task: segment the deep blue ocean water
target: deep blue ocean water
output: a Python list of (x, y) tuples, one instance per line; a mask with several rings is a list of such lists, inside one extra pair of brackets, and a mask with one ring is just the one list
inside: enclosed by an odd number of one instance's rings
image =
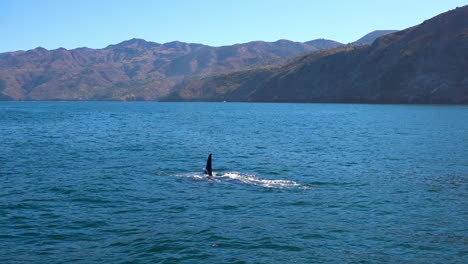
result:
[[(468, 263), (468, 106), (313, 104), (63, 102), (0, 102), (0, 263)], [(208, 153), (213, 153), (213, 170), (220, 176), (209, 179), (202, 174)]]

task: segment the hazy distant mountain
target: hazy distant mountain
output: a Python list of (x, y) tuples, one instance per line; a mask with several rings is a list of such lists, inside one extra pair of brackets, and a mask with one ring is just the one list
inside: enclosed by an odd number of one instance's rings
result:
[(284, 63), (294, 56), (327, 47), (316, 41), (317, 45), (283, 40), (272, 42), (257, 41), (229, 46), (215, 47), (199, 44), (184, 43), (178, 41), (162, 44), (147, 41), (140, 39), (132, 39), (101, 49), (80, 48), (71, 50), (62, 48), (50, 51), (43, 48), (37, 48), (33, 50), (4, 53), (0, 53), (0, 100), (154, 100), (166, 95), (182, 80), (195, 76), (246, 69), (261, 66)]
[(269, 67), (221, 75), (185, 82), (179, 86), (177, 91), (170, 95), (166, 100), (185, 101), (246, 101), (269, 102), (348, 102), (373, 103), (468, 103), (468, 5), (437, 16), (417, 26), (383, 36), (375, 40), (372, 45), (349, 45), (330, 50), (317, 51), (297, 58), (288, 64), (280, 67)]
[(380, 37), (388, 34), (397, 32), (399, 30), (376, 30), (374, 31), (369, 33), (364, 36), (353, 43), (353, 44), (357, 44), (370, 45), (378, 38)]
[(304, 43), (315, 47), (319, 50), (326, 49), (331, 49), (339, 47), (345, 45), (341, 43), (336, 41), (324, 39), (317, 39), (306, 42)]

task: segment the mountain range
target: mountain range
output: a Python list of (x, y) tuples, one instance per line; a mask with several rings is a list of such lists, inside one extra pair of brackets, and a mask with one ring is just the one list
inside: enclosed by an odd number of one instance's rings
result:
[[(39, 47), (32, 50), (0, 53), (0, 100), (158, 100), (168, 95), (188, 80), (201, 78), (215, 74), (233, 72), (271, 65), (281, 65), (287, 63), (296, 56), (310, 52), (341, 47), (345, 44), (325, 39), (318, 39), (302, 43), (285, 40), (280, 40), (273, 42), (256, 41), (228, 46), (218, 47), (176, 41), (163, 44), (137, 39), (132, 39), (101, 49), (80, 48), (69, 50), (63, 48), (49, 50)], [(387, 31), (371, 35), (371, 41)]]
[(219, 47), (175, 41), (161, 44), (140, 39), (132, 39), (101, 49), (80, 48), (69, 50), (63, 48), (48, 50), (39, 47), (32, 50), (0, 53), (0, 100), (84, 100), (201, 101), (284, 102), (398, 103), (435, 103), (468, 104), (468, 5), (441, 14), (420, 24), (401, 31), (379, 30), (370, 33), (347, 45), (332, 40), (320, 39), (304, 42), (281, 40), (273, 42), (258, 41)]
[[(234, 101), (257, 102), (328, 102), (351, 103), (431, 103), (468, 104), (468, 5), (443, 13), (418, 25), (398, 32), (388, 32), (374, 41), (369, 41), (366, 36), (352, 44), (312, 52), (297, 57), (285, 65), (265, 67), (189, 80), (178, 85), (177, 89), (167, 97), (164, 101)], [(372, 45), (358, 45), (363, 42), (367, 43), (372, 42)]]

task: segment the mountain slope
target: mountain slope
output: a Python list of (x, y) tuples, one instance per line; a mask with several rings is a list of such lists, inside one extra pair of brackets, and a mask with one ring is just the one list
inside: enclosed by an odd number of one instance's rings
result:
[[(167, 100), (197, 101), (204, 100), (291, 102), (348, 102), (371, 103), (468, 103), (468, 5), (442, 14), (414, 27), (380, 37), (370, 46), (357, 46), (351, 45), (330, 50), (320, 51), (303, 56), (282, 67), (231, 74), (202, 79), (195, 82), (188, 82), (181, 86), (178, 91), (170, 95)], [(198, 94), (210, 95), (214, 93), (210, 88), (216, 82), (215, 96), (192, 96), (186, 91), (193, 91), (197, 86), (202, 89)]]
[(101, 49), (80, 48), (71, 50), (64, 49), (48, 50), (42, 48), (26, 51), (20, 51), (0, 54), (0, 100), (155, 100), (168, 94), (174, 86), (183, 80), (191, 77), (238, 70), (273, 64), (285, 63), (292, 57), (308, 52), (321, 49), (310, 44), (281, 40), (274, 42), (266, 42), (258, 41), (221, 47), (214, 47), (198, 44), (183, 43), (178, 41), (162, 44), (147, 41), (140, 39), (133, 39)]
[[(4, 86), (0, 91), (3, 96), (16, 100), (74, 100), (127, 99), (132, 96), (153, 97), (157, 93), (163, 94), (168, 92), (171, 84), (177, 82), (176, 78), (166, 80), (164, 72), (165, 66), (175, 58), (205, 47), (204, 45), (173, 42), (164, 44), (160, 44), (137, 39), (133, 39), (116, 45), (112, 45), (102, 49), (96, 49), (81, 48), (72, 50), (58, 49), (49, 51), (40, 47), (30, 51), (0, 54), (0, 79)], [(157, 85), (157, 89), (151, 88)]]

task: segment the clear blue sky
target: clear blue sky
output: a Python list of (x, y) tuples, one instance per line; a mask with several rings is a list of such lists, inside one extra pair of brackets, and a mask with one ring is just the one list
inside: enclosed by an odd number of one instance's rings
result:
[(216, 46), (228, 45), (256, 40), (273, 41), (280, 39), (287, 39), (295, 41), (306, 41), (318, 38), (326, 38), (346, 43), (351, 42), (376, 29), (402, 29), (415, 25), (440, 13), (468, 4), (468, 0), (325, 0), (170, 0), (13, 0), (0, 0), (0, 52), (31, 49), (39, 46), (49, 49), (63, 47), (69, 49), (80, 47), (100, 48), (132, 38), (138, 38), (161, 43), (177, 40), (186, 42), (199, 43)]

